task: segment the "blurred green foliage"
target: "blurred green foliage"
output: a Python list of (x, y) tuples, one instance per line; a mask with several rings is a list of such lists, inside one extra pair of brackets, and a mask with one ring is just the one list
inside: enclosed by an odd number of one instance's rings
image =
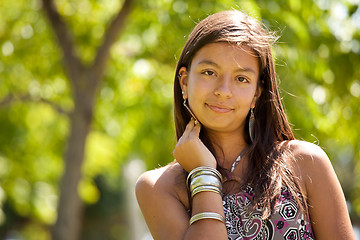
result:
[[(98, 97), (92, 130), (87, 140), (86, 159), (83, 169), (84, 175), (79, 187), (79, 193), (87, 205), (84, 218), (84, 235), (88, 239), (128, 239), (125, 201), (126, 187), (122, 170), (125, 164), (134, 159), (142, 159), (150, 169), (172, 161), (172, 150), (176, 141), (173, 124), (172, 84), (176, 62), (187, 36), (198, 21), (212, 13), (233, 8), (243, 10), (260, 19), (280, 36), (274, 50), (281, 91), (289, 119), (298, 138), (319, 144), (329, 155), (343, 187), (349, 206), (353, 223), (360, 226), (360, 115), (360, 4), (358, 0), (281, 0), (267, 1), (263, 0), (225, 1), (137, 0), (127, 22), (126, 27), (111, 51), (111, 56)], [(19, 239), (49, 239), (49, 226), (55, 221), (59, 179), (63, 168), (62, 155), (66, 144), (69, 122), (66, 114), (73, 106), (70, 87), (61, 64), (62, 55), (38, 0), (0, 1), (0, 236), (1, 240), (9, 236)], [(106, 25), (121, 6), (121, 1), (103, 0), (56, 0), (56, 4), (74, 36), (78, 54), (85, 64), (91, 62), (106, 30)]]

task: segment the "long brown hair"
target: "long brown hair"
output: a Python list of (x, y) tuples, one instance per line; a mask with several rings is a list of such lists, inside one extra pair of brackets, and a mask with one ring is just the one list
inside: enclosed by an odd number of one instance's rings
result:
[[(294, 175), (285, 160), (289, 154), (285, 154), (281, 147), (280, 143), (287, 140), (293, 140), (294, 136), (287, 120), (280, 98), (277, 86), (276, 74), (271, 51), (271, 44), (274, 39), (274, 35), (268, 32), (265, 27), (255, 19), (240, 11), (233, 10), (220, 12), (209, 16), (196, 25), (189, 37), (186, 43), (178, 61), (174, 83), (174, 106), (175, 124), (177, 139), (181, 137), (187, 124), (190, 120), (190, 115), (182, 105), (183, 101), (178, 75), (180, 68), (185, 66), (189, 72), (193, 56), (206, 44), (218, 42), (226, 42), (234, 44), (247, 46), (255, 52), (259, 60), (259, 67), (260, 71), (258, 83), (262, 90), (261, 95), (257, 101), (254, 111), (255, 117), (255, 127), (254, 142), (250, 140), (248, 129), (244, 132), (246, 140), (250, 146), (248, 153), (251, 160), (245, 178), (247, 183), (252, 186), (255, 192), (255, 203), (260, 205), (263, 209), (263, 218), (269, 217), (273, 210), (279, 192), (282, 185), (288, 186), (297, 202), (303, 206), (304, 202), (303, 194), (297, 195), (301, 192)], [(214, 153), (214, 149), (208, 137), (204, 128), (201, 129), (200, 138), (207, 147)], [(249, 114), (246, 119), (249, 121)]]

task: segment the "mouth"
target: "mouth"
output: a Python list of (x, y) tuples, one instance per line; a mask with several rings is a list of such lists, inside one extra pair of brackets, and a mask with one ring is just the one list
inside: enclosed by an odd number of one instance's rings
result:
[(210, 104), (206, 103), (207, 106), (213, 111), (219, 113), (226, 113), (230, 112), (234, 110), (233, 108), (225, 105), (214, 104)]

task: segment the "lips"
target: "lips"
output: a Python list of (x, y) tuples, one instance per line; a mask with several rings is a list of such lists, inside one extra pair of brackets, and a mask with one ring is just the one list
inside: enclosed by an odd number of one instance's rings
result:
[(206, 105), (213, 111), (219, 113), (227, 113), (233, 111), (231, 110), (235, 110), (233, 108), (225, 105), (215, 104), (211, 104), (207, 103)]

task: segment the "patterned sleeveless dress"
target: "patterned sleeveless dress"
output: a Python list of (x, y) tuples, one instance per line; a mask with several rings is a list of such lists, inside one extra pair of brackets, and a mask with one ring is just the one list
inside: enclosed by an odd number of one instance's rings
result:
[(254, 210), (253, 207), (252, 200), (254, 195), (251, 187), (247, 187), (245, 190), (239, 193), (223, 196), (223, 205), (226, 221), (226, 226), (229, 240), (248, 240), (252, 239), (261, 240), (276, 240), (280, 239), (291, 240), (310, 240), (315, 239), (312, 230), (308, 214), (303, 214), (300, 210), (298, 205), (286, 187), (281, 188), (281, 195), (273, 213), (269, 219), (262, 220), (260, 210)]

